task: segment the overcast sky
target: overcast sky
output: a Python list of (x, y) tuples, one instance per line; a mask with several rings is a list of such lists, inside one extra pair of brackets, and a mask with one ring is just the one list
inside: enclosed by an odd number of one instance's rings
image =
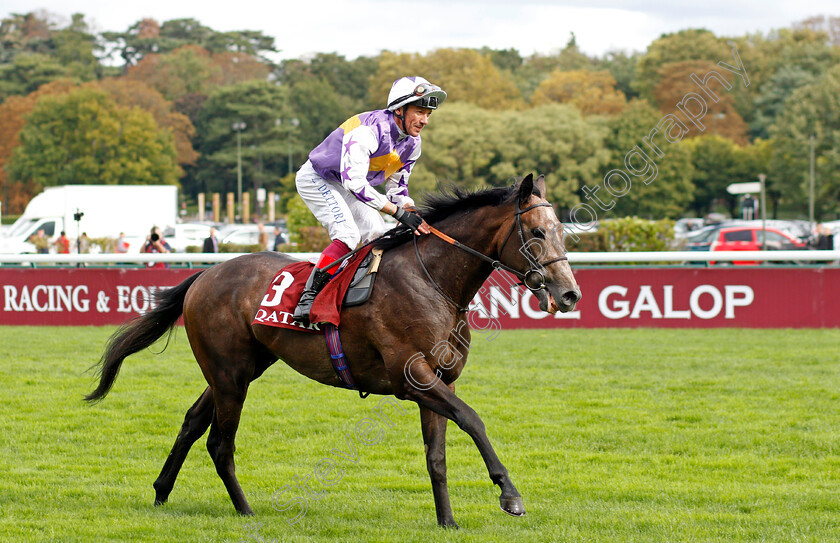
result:
[(535, 52), (549, 53), (563, 47), (572, 31), (576, 34), (580, 48), (588, 54), (601, 55), (609, 50), (644, 51), (649, 43), (663, 33), (689, 28), (706, 28), (724, 37), (784, 27), (812, 15), (840, 15), (840, 4), (835, 0), (696, 0), (687, 2), (671, 0), (626, 1), (620, 0), (583, 0), (561, 1), (538, 0), (430, 0), (409, 2), (401, 0), (353, 0), (275, 1), (235, 0), (231, 2), (210, 2), (206, 0), (148, 0), (123, 4), (108, 0), (3, 0), (0, 6), (3, 15), (41, 10), (68, 18), (74, 12), (83, 13), (96, 30), (123, 31), (142, 18), (151, 17), (161, 22), (178, 18), (193, 18), (216, 30), (259, 30), (275, 38), (280, 58), (295, 58), (314, 52), (337, 52), (350, 59), (361, 55), (372, 56), (383, 50), (411, 52), (423, 52), (442, 47), (467, 47), (516, 48), (524, 57)]

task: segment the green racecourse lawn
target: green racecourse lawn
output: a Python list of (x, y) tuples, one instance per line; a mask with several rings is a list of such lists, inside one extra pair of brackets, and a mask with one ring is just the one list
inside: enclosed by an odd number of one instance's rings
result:
[[(151, 542), (328, 541), (432, 542), (545, 541), (593, 542), (840, 541), (840, 330), (609, 330), (511, 331), (492, 341), (476, 335), (469, 363), (458, 384), (458, 394), (481, 414), (492, 442), (523, 496), (528, 515), (515, 519), (499, 511), (497, 493), (471, 440), (450, 423), (448, 457), (450, 497), (460, 532), (437, 529), (416, 407), (403, 402), (408, 414), (395, 416), (378, 444), (365, 446), (354, 437), (358, 462), (335, 457), (344, 474), (335, 486), (311, 485), (323, 494), (294, 526), (287, 523), (293, 512), (272, 509), (272, 494), (298, 476), (305, 479), (332, 448), (347, 450), (345, 438), (379, 401), (310, 382), (279, 363), (251, 387), (237, 438), (237, 475), (258, 517), (238, 518), (200, 440), (190, 453), (167, 505), (154, 508), (152, 486), (175, 438), (185, 412), (206, 386), (181, 329), (162, 356), (145, 352), (128, 358), (111, 394), (98, 406), (83, 405), (81, 397), (94, 383), (86, 369), (97, 359), (111, 328), (0, 328), (0, 541), (147, 541)], [(260, 539), (249, 537), (249, 529), (257, 522)]]

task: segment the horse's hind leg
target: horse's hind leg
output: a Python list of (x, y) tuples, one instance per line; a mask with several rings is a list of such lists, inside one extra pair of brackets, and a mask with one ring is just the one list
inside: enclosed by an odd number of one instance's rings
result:
[(193, 443), (204, 434), (210, 424), (213, 417), (214, 406), (212, 393), (209, 386), (187, 412), (180, 431), (159, 476), (153, 484), (156, 493), (155, 506), (166, 502), (174, 486), (177, 476)]
[(207, 442), (207, 447), (216, 469), (226, 488), (237, 512), (243, 515), (254, 515), (253, 511), (247, 501), (235, 474), (234, 452), (235, 448), (235, 437), (239, 422), (242, 408), (247, 391), (247, 385), (241, 390), (220, 390), (218, 384), (214, 394), (216, 408)]
[(420, 405), (422, 430), (427, 462), (427, 467), (431, 480), (438, 523), (441, 527), (459, 528), (453, 516), (447, 485), (447, 475), (445, 447), (446, 430), (448, 419)]

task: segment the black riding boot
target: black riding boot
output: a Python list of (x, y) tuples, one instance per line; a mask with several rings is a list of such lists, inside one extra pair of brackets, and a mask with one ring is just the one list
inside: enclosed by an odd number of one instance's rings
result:
[(313, 303), (317, 295), (329, 281), (332, 275), (315, 267), (308, 279), (298, 304), (293, 315), (293, 319), (298, 322), (308, 322)]

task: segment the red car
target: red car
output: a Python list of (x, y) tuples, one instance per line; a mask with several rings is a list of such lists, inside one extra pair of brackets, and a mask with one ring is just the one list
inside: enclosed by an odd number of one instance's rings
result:
[[(721, 228), (712, 239), (708, 249), (712, 251), (752, 251), (761, 250), (766, 236), (766, 250), (807, 250), (807, 245), (786, 233), (774, 228), (766, 228), (763, 232), (760, 226), (734, 226)], [(736, 261), (732, 264), (741, 265), (753, 265), (757, 262)]]

